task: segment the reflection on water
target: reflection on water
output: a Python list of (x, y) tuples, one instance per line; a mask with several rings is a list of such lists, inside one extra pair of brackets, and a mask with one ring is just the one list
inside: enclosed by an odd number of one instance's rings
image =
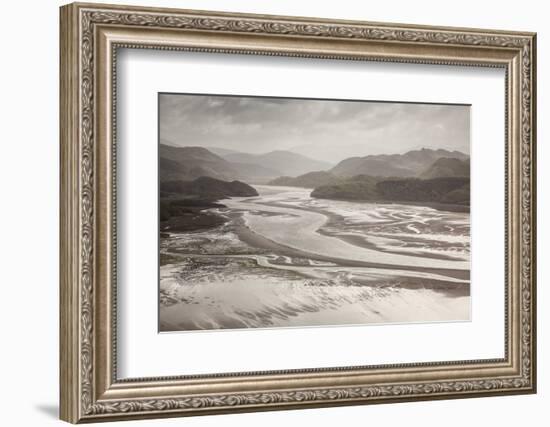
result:
[(469, 293), (470, 224), (469, 214), (440, 211), (428, 207), (392, 204), (357, 203), (309, 198), (310, 189), (258, 186), (259, 197), (230, 199), (221, 202), (228, 207), (217, 211), (228, 218), (228, 223), (216, 229), (161, 237), (160, 319), (162, 331), (299, 326), (464, 320), (469, 320)]

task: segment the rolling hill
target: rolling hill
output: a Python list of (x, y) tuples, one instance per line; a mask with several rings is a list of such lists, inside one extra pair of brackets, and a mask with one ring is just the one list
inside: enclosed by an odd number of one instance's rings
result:
[(315, 160), (305, 156), (288, 151), (279, 150), (269, 152), (264, 154), (232, 153), (223, 156), (224, 159), (233, 163), (241, 163), (255, 165), (279, 172), (273, 178), (277, 176), (288, 176), (295, 177), (309, 172), (329, 169), (331, 164), (321, 161)]
[(239, 178), (240, 174), (237, 168), (228, 161), (204, 148), (200, 147), (177, 147), (164, 144), (159, 144), (159, 168), (160, 182), (177, 180), (186, 181), (193, 180), (202, 176), (206, 176), (229, 181)]
[(389, 177), (413, 177), (418, 176), (424, 172), (437, 160), (441, 158), (452, 158), (461, 160), (465, 160), (469, 158), (467, 155), (458, 151), (450, 151), (442, 149), (435, 150), (424, 148), (423, 149), (410, 151), (403, 154), (381, 155), (371, 155), (363, 157), (354, 157), (343, 160), (330, 170), (334, 175), (345, 177), (351, 177), (364, 174), (372, 176)]
[[(320, 167), (330, 167), (330, 165), (310, 159), (300, 155), (289, 152), (273, 152), (259, 155), (243, 153), (225, 149), (216, 148), (208, 149), (203, 147), (193, 146), (176, 147), (162, 140), (159, 146), (160, 181), (173, 180), (192, 180), (201, 176), (207, 176), (228, 181), (237, 179), (257, 183), (265, 183), (282, 175), (299, 175), (304, 171), (308, 172)], [(215, 154), (213, 150), (221, 154)]]
[(161, 195), (166, 196), (166, 195), (183, 196), (189, 198), (199, 198), (205, 200), (216, 200), (231, 197), (250, 197), (258, 195), (257, 191), (248, 184), (235, 180), (230, 182), (204, 176), (191, 181), (165, 181), (160, 184)]
[(270, 185), (283, 186), (301, 187), (308, 188), (314, 188), (319, 186), (336, 184), (344, 180), (327, 171), (314, 171), (316, 172), (311, 172), (295, 177), (282, 176), (267, 183)]
[(423, 172), (419, 176), (420, 178), (425, 179), (445, 177), (470, 177), (470, 159), (462, 160), (455, 158), (448, 158), (444, 157), (438, 159)]
[(316, 187), (310, 196), (317, 198), (356, 201), (391, 202), (438, 203), (469, 206), (470, 202), (470, 181), (468, 177), (447, 177), (427, 179), (411, 178), (385, 178), (362, 175), (351, 178), (340, 184)]
[(165, 181), (160, 183), (160, 204), (159, 215), (161, 231), (182, 232), (201, 230), (217, 227), (228, 221), (226, 217), (210, 210), (210, 208), (224, 208), (218, 201), (230, 197), (250, 197), (258, 195), (257, 191), (248, 184), (238, 181), (226, 181), (204, 176), (190, 181)]

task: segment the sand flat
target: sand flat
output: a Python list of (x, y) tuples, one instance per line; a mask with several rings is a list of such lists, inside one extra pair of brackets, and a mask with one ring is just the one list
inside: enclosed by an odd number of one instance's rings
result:
[(174, 233), (161, 239), (161, 253), (166, 261), (161, 267), (160, 296), (160, 330), (169, 331), (316, 326), (470, 320), (469, 250), (469, 214), (438, 211), (430, 207), (352, 203), (311, 199), (307, 189), (258, 186), (259, 197), (227, 199), (222, 202), (228, 207), (217, 211), (230, 219), (228, 223), (216, 229), (186, 233)]

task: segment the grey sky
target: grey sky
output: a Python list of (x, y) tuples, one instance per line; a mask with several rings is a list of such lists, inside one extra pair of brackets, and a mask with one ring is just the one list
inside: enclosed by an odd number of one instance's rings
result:
[(159, 98), (160, 118), (160, 138), (171, 145), (215, 147), (251, 153), (263, 153), (275, 150), (288, 150), (334, 163), (348, 157), (372, 154), (400, 153), (419, 148), (442, 148), (461, 151), (469, 154), (470, 110), (468, 106), (421, 104), (358, 102), (325, 100), (303, 100), (283, 98), (264, 98), (199, 95), (161, 94)]

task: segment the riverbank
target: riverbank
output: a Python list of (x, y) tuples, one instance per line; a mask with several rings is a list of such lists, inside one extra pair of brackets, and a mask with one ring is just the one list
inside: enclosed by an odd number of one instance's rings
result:
[[(427, 207), (442, 211), (461, 213), (470, 213), (470, 206), (468, 205), (436, 202), (420, 202), (397, 200), (371, 199), (364, 199), (337, 197), (325, 197), (311, 196), (311, 193), (316, 189), (313, 187), (294, 186), (289, 188), (301, 189), (310, 191), (310, 197), (321, 200), (326, 200), (345, 201), (345, 202), (362, 204), (366, 203), (379, 204), (399, 205), (420, 206)], [(267, 184), (262, 185), (262, 187), (266, 187), (281, 188), (278, 186)]]
[[(261, 235), (253, 231), (241, 220), (236, 223), (234, 231), (240, 240), (249, 245), (264, 251), (272, 252), (282, 256), (308, 259), (320, 262), (332, 263), (341, 267), (354, 268), (358, 267), (382, 269), (393, 271), (397, 268), (395, 265), (380, 263), (361, 261), (317, 254), (304, 251), (280, 244)], [(467, 281), (471, 278), (469, 270), (457, 269), (428, 268), (424, 267), (407, 266), (407, 270), (439, 275), (445, 277)], [(367, 248), (366, 243), (363, 247)]]
[(437, 210), (458, 213), (470, 213), (470, 206), (468, 205), (453, 204), (436, 202), (421, 202), (386, 200), (381, 199), (371, 200), (363, 200), (340, 198), (324, 198), (316, 197), (319, 199), (324, 200), (328, 200), (345, 201), (351, 203), (356, 203), (360, 204), (369, 203), (380, 205), (404, 205), (424, 207), (432, 208)]

